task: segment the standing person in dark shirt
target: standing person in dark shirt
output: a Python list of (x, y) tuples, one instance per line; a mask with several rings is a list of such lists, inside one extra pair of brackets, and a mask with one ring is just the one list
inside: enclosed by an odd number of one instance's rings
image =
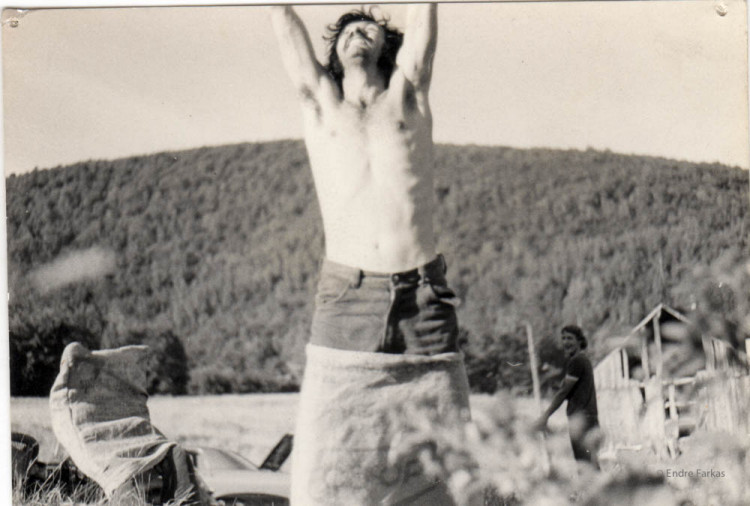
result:
[(590, 361), (583, 352), (587, 346), (587, 341), (581, 329), (573, 324), (562, 328), (561, 335), (563, 351), (568, 359), (566, 370), (566, 374), (560, 387), (549, 406), (535, 423), (535, 429), (545, 430), (549, 418), (562, 404), (564, 400), (568, 401), (566, 413), (569, 421), (569, 432), (574, 456), (577, 461), (596, 462), (595, 454), (592, 450), (589, 436), (598, 426), (598, 416), (593, 369)]

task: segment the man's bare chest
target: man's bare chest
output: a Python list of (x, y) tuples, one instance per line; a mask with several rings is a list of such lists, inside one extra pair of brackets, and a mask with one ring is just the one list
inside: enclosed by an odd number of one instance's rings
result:
[(335, 137), (346, 139), (360, 138), (372, 142), (389, 139), (394, 140), (402, 137), (407, 138), (411, 136), (420, 129), (420, 118), (413, 113), (387, 103), (378, 103), (360, 106), (344, 103), (339, 106), (331, 109), (323, 119), (326, 131)]
[(347, 101), (333, 101), (326, 104), (320, 104), (307, 115), (307, 134), (318, 138), (337, 139), (341, 142), (353, 142), (359, 140), (374, 142), (387, 139), (391, 142), (400, 138), (408, 139), (430, 128), (428, 120), (410, 100), (396, 100), (387, 93), (385, 93), (371, 103), (359, 102), (355, 100)]

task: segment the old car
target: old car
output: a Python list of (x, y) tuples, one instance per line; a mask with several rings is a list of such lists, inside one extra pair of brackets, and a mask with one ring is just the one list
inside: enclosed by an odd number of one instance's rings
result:
[[(214, 500), (227, 506), (288, 506), (290, 491), (289, 463), (288, 458), (291, 452), (293, 437), (286, 433), (259, 466), (235, 452), (219, 448), (200, 446), (188, 447), (187, 451), (201, 479), (210, 490)], [(75, 503), (96, 502), (103, 499), (103, 492), (96, 483), (80, 472), (71, 459), (66, 456), (55, 462), (42, 462), (38, 460), (39, 445), (36, 439), (25, 434), (13, 432), (12, 440), (13, 484), (30, 497), (42, 490), (55, 488), (63, 499), (72, 499)]]
[(233, 451), (217, 448), (201, 446), (188, 448), (188, 452), (191, 456), (198, 473), (212, 492), (215, 499), (227, 505), (244, 506), (285, 506), (289, 505), (290, 481), (286, 463), (291, 452), (293, 437), (287, 433), (276, 445), (260, 465), (255, 464)]

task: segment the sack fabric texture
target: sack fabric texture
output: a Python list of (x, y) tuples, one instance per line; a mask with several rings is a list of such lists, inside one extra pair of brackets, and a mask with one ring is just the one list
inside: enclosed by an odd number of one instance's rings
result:
[(291, 505), (296, 506), (329, 505), (409, 504), (454, 505), (445, 483), (425, 474), (419, 460), (419, 452), (425, 445), (410, 447), (409, 440), (420, 440), (420, 429), (428, 431), (427, 438), (436, 431), (460, 429), (469, 418), (469, 391), (462, 353), (445, 353), (431, 356), (394, 354), (342, 350), (308, 344), (306, 370), (301, 392), (292, 464)]
[(160, 463), (176, 444), (171, 442), (151, 424), (147, 406), (146, 373), (148, 348), (144, 346), (128, 346), (112, 350), (90, 351), (78, 343), (70, 343), (63, 352), (59, 373), (50, 392), (50, 406), (53, 431), (80, 470), (99, 484), (108, 496), (130, 479)]

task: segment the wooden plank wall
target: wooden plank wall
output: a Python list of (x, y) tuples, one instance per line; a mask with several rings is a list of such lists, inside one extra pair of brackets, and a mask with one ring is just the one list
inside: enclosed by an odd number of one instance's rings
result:
[(706, 371), (698, 374), (696, 378), (699, 416), (697, 426), (698, 430), (750, 434), (750, 376), (733, 374), (732, 371)]
[(643, 405), (643, 398), (639, 389), (638, 382), (629, 378), (627, 353), (622, 348), (614, 351), (599, 363), (594, 370), (600, 426), (606, 437), (608, 442), (616, 446), (633, 446), (641, 444), (643, 440), (640, 424), (640, 418)]
[(649, 448), (661, 459), (665, 458), (669, 446), (667, 437), (665, 424), (666, 420), (664, 394), (661, 376), (653, 376), (645, 382), (645, 411), (640, 428), (643, 436)]
[[(679, 416), (677, 411), (676, 384), (684, 385), (687, 378), (665, 381), (657, 374), (644, 381), (642, 394), (639, 382), (629, 378), (627, 352), (623, 349), (618, 349), (609, 354), (594, 369), (600, 424), (609, 444), (614, 448), (638, 447), (652, 451), (661, 459), (677, 456), (677, 444), (679, 436)], [(696, 430), (750, 434), (750, 375), (746, 364), (739, 364), (730, 346), (722, 340), (707, 338), (702, 342), (706, 357), (706, 370), (698, 373), (695, 378), (695, 389), (690, 404), (697, 408)], [(665, 410), (669, 408), (669, 421)]]

